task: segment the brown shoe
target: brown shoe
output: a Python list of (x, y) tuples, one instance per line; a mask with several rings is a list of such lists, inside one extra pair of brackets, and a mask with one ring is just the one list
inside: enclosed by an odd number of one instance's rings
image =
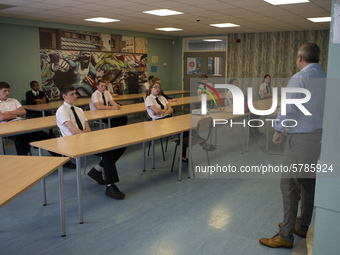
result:
[[(295, 234), (301, 238), (306, 238), (307, 233), (302, 232), (298, 230), (296, 226), (295, 226), (293, 234)], [(278, 225), (281, 229), (282, 223), (282, 222), (281, 221)]]
[(287, 242), (277, 234), (271, 238), (262, 238), (258, 241), (262, 244), (269, 247), (274, 248), (291, 248), (293, 247), (293, 243), (289, 242)]

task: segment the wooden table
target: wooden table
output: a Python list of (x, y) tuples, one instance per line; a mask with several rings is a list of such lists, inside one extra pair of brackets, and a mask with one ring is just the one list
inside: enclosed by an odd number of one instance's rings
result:
[[(43, 112), (42, 113), (43, 118), (45, 115), (45, 111), (55, 110), (57, 109), (62, 105), (64, 101), (63, 100), (59, 100), (57, 101), (51, 101), (50, 103), (33, 105), (23, 105), (23, 106), (26, 110), (37, 111)], [(145, 95), (145, 93), (135, 93), (137, 94), (133, 94), (119, 95), (118, 97), (112, 98), (116, 101), (129, 100), (142, 99)], [(73, 105), (78, 106), (84, 106), (89, 105), (90, 102), (91, 104), (91, 97), (86, 97), (88, 98), (78, 98), (75, 104)], [(171, 90), (167, 91), (163, 91), (168, 95), (171, 95), (186, 94), (191, 92), (188, 90)]]
[[(134, 94), (117, 95), (119, 96), (112, 99), (116, 100), (115, 101), (130, 100), (142, 99), (145, 95), (145, 93), (136, 93)], [(190, 94), (190, 90), (168, 90), (166, 91), (162, 91), (167, 95), (175, 95), (173, 96), (185, 94)]]
[(59, 182), (60, 218), (61, 216), (61, 236), (66, 236), (65, 220), (64, 199), (63, 176), (63, 164), (70, 160), (68, 157), (48, 157), (26, 156), (16, 156), (0, 155), (1, 166), (0, 173), (2, 177), (0, 179), (0, 208), (47, 176), (53, 172), (58, 168)]
[[(39, 111), (42, 112), (42, 116), (44, 117), (45, 115), (45, 111), (55, 110), (59, 108), (64, 102), (63, 100), (59, 100), (57, 101), (52, 101), (48, 103), (44, 104), (28, 105), (23, 105), (23, 107), (27, 110), (35, 111)], [(90, 101), (91, 103), (91, 98), (79, 98), (74, 105), (77, 106), (82, 106), (89, 105)]]
[[(144, 169), (145, 167), (145, 142), (180, 133), (181, 145), (183, 144), (183, 132), (190, 130), (190, 114), (183, 115), (165, 119), (161, 121), (154, 121), (137, 123), (124, 126), (116, 127), (112, 129), (105, 129), (82, 134), (63, 137), (36, 142), (31, 143), (31, 145), (39, 148), (39, 152), (42, 149), (55, 152), (76, 159), (78, 200), (80, 223), (83, 223), (83, 213), (82, 190), (80, 164), (80, 157), (93, 154), (141, 143), (143, 143), (143, 149)], [(179, 168), (179, 181), (181, 178), (182, 165), (180, 161)], [(182, 146), (180, 146), (180, 156), (182, 152)]]

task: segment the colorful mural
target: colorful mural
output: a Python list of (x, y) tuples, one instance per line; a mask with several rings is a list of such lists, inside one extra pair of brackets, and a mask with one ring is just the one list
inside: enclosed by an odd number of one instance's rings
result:
[(105, 74), (110, 74), (112, 78), (112, 84), (120, 83), (123, 90), (126, 89), (126, 85), (125, 81), (128, 74), (133, 73), (138, 76), (143, 80), (147, 77), (147, 54), (127, 54), (100, 52), (61, 50), (41, 49), (40, 53), (41, 73), (42, 85), (44, 92), (48, 95), (51, 100), (60, 99), (60, 93), (59, 88), (65, 84), (70, 84), (74, 86), (81, 97), (90, 97), (96, 87), (97, 78), (102, 76)]

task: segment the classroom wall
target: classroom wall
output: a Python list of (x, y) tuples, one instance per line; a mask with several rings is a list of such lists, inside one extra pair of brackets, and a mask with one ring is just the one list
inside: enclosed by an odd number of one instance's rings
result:
[[(340, 120), (340, 106), (339, 102), (340, 88), (340, 75), (339, 71), (340, 61), (340, 44), (333, 44), (332, 40), (334, 31), (333, 26), (333, 18), (332, 20), (330, 34), (328, 64), (326, 96), (322, 143), (322, 150), (319, 163), (326, 163), (333, 166), (333, 171), (340, 172), (340, 134), (339, 130)], [(317, 178), (315, 204), (315, 227), (313, 249), (313, 254), (339, 254), (339, 250), (340, 222), (340, 201), (339, 197), (340, 191), (340, 178)], [(332, 17), (334, 17), (334, 3), (340, 3), (340, 1), (332, 0)]]
[[(20, 100), (25, 99), (25, 92), (30, 89), (28, 84), (32, 80), (40, 81), (40, 58), (39, 27), (95, 32), (112, 34), (133, 35), (148, 38), (148, 68), (148, 75), (159, 76), (162, 80), (163, 90), (179, 88), (182, 86), (174, 86), (173, 61), (177, 59), (179, 54), (173, 52), (178, 49), (179, 42), (174, 48), (172, 41), (178, 40), (178, 37), (135, 32), (101, 28), (90, 27), (75, 25), (45, 22), (0, 17), (0, 31), (1, 35), (0, 46), (0, 81), (7, 81), (11, 86), (11, 96)], [(157, 72), (151, 73), (151, 64), (157, 66)], [(158, 56), (158, 63), (152, 63), (152, 56)], [(167, 67), (163, 67), (163, 63), (167, 63)], [(176, 70), (181, 69), (181, 67), (176, 66)]]
[(0, 45), (0, 81), (6, 81), (11, 87), (11, 97), (17, 98), (19, 101), (25, 98), (26, 91), (29, 90), (29, 82), (32, 80), (36, 80), (40, 81), (40, 69), (39, 36), (39, 29), (36, 27), (28, 27), (13, 25), (8, 25), (0, 24), (0, 32), (1, 36)]

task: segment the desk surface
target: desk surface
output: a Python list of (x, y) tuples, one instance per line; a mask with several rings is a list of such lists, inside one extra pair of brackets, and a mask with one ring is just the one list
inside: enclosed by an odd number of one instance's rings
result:
[(1, 176), (0, 181), (1, 192), (0, 195), (0, 208), (6, 204), (25, 191), (47, 176), (68, 161), (70, 159), (67, 157), (48, 157), (26, 156), (18, 156), (0, 155), (0, 160), (2, 165), (0, 171)]
[(190, 114), (183, 115), (164, 119), (161, 121), (155, 121), (143, 122), (117, 127), (110, 129), (100, 130), (82, 134), (30, 143), (33, 146), (54, 152), (74, 158), (87, 155), (136, 144), (174, 134), (180, 133), (190, 129)]
[[(39, 111), (45, 111), (58, 109), (63, 103), (63, 100), (59, 100), (57, 101), (53, 101), (49, 103), (44, 104), (30, 105), (23, 105), (23, 106), (26, 110)], [(113, 98), (115, 101), (130, 100), (143, 98), (145, 95), (145, 93), (138, 93), (136, 94), (119, 95), (117, 98)], [(75, 104), (75, 106), (82, 106), (87, 105), (91, 102), (91, 98), (89, 97), (87, 98), (78, 98)], [(163, 91), (168, 95), (173, 95), (190, 93), (190, 91), (188, 90), (170, 90), (168, 91)]]

